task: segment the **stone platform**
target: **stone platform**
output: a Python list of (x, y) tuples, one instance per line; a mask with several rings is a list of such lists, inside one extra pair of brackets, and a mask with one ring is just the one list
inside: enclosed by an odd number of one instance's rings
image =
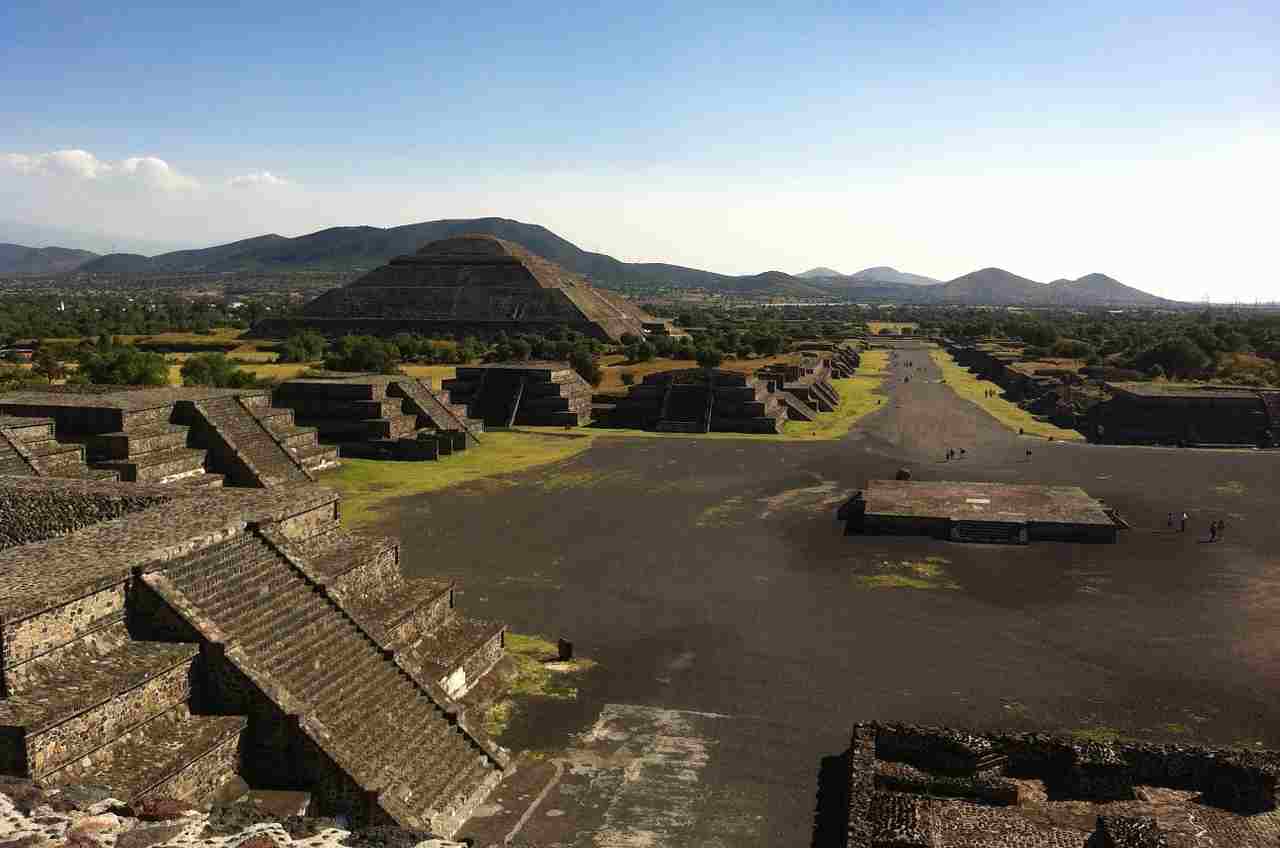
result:
[(841, 507), (837, 518), (846, 522), (846, 533), (932, 536), (957, 541), (1014, 544), (1043, 540), (1115, 543), (1120, 529), (1126, 526), (1114, 511), (1079, 488), (979, 482), (873, 480)]
[(608, 426), (655, 430), (662, 432), (704, 433), (711, 432), (781, 433), (788, 416), (787, 408), (779, 394), (771, 393), (769, 383), (754, 376), (726, 370), (709, 370), (696, 368), (665, 371), (648, 374), (640, 384), (630, 387), (627, 395), (618, 401), (603, 423)]
[(1212, 749), (1189, 745), (1166, 746), (1129, 742), (1095, 742), (1044, 734), (986, 734), (946, 728), (884, 723), (855, 724), (848, 757), (847, 848), (1075, 848), (1080, 845), (1113, 848), (1190, 848), (1202, 845), (1260, 848), (1280, 844), (1280, 813), (1276, 810), (1280, 752), (1236, 749)]
[(485, 422), (471, 415), (468, 405), (455, 401), (451, 391), (434, 389), (430, 379), (418, 379), (407, 376), (344, 372), (321, 372), (320, 376), (292, 379), (275, 388), (268, 404), (275, 414), (289, 415), (316, 432), (325, 443), (337, 446), (344, 456), (409, 460), (431, 460), (479, 445)]
[(465, 405), (470, 416), (492, 427), (509, 427), (514, 425), (575, 427), (586, 424), (591, 416), (591, 387), (567, 362), (497, 363), (475, 366), (461, 366), (456, 369), (456, 376), (443, 384), (455, 403)]
[(54, 386), (0, 395), (0, 468), (26, 476), (124, 480), (128, 482), (213, 486), (269, 487), (310, 481), (314, 472), (337, 463), (336, 450), (318, 444), (315, 430), (297, 426), (288, 410), (271, 410), (270, 395), (265, 389), (250, 390), (185, 387)]
[(97, 784), (125, 802), (164, 796), (205, 804), (237, 777), (253, 788), (307, 791), (317, 814), (343, 815), (360, 824), (392, 824), (452, 835), (509, 768), (508, 754), (489, 739), (456, 700), (484, 676), (503, 654), (504, 625), (462, 618), (454, 609), (451, 580), (408, 580), (400, 574), (398, 541), (349, 533), (340, 526), (337, 494), (313, 483), (265, 489), (202, 488), (25, 477), (0, 477), (0, 655), (3, 671), (0, 711), (0, 773), (33, 779), (43, 786)]

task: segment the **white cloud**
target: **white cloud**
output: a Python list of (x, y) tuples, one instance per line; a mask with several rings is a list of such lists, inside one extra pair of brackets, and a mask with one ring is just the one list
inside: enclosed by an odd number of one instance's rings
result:
[(105, 162), (86, 150), (65, 149), (39, 154), (7, 153), (0, 157), (0, 161), (7, 170), (27, 176), (88, 181), (107, 181), (137, 184), (162, 191), (172, 191), (199, 187), (198, 181), (179, 172), (162, 159), (148, 156), (127, 158), (115, 163)]
[(232, 178), (229, 182), (230, 186), (239, 187), (270, 186), (282, 186), (290, 183), (286, 179), (264, 170), (252, 172)]

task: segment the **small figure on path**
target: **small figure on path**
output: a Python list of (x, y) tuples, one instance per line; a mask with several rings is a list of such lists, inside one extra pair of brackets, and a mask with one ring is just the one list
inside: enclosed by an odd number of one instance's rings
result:
[(1032, 455), (1032, 451), (1029, 449), (1026, 450), (1026, 455), (1027, 461), (1031, 461)]
[(1167, 520), (1167, 527), (1171, 532), (1174, 528), (1175, 517), (1173, 512), (1169, 512)]
[(1210, 537), (1209, 541), (1212, 543), (1217, 541), (1218, 533), (1218, 525), (1216, 521), (1212, 521), (1210, 525), (1209, 531), (1210, 533)]
[(1218, 535), (1219, 541), (1224, 534), (1226, 525), (1225, 519), (1220, 519), (1218, 522)]
[(962, 457), (966, 455), (966, 450), (962, 447), (959, 452)]
[(1181, 516), (1180, 532), (1185, 533), (1187, 528), (1189, 517), (1187, 513), (1183, 512)]

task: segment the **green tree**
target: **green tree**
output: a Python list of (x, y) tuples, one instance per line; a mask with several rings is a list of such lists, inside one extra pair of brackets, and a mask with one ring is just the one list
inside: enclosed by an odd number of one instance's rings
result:
[(603, 378), (603, 373), (596, 359), (589, 349), (584, 347), (574, 348), (569, 357), (569, 364), (584, 380), (594, 387), (599, 386)]
[(397, 373), (400, 356), (397, 347), (391, 342), (372, 336), (349, 336), (340, 338), (332, 351), (325, 358), (324, 363), (326, 370), (382, 373), (386, 374)]
[(32, 371), (36, 374), (45, 378), (48, 383), (52, 384), (54, 380), (63, 378), (66, 374), (66, 370), (62, 362), (50, 348), (43, 346), (35, 353)]
[(1141, 353), (1137, 358), (1136, 363), (1140, 369), (1149, 372), (1153, 366), (1159, 366), (1170, 376), (1185, 376), (1202, 369), (1209, 363), (1209, 357), (1202, 348), (1185, 336), (1172, 336), (1164, 339)]
[(196, 385), (226, 388), (243, 388), (255, 386), (258, 382), (255, 375), (242, 369), (235, 361), (228, 358), (225, 354), (219, 352), (194, 355), (185, 362), (181, 369), (183, 385)]
[(303, 331), (292, 335), (283, 342), (280, 349), (279, 362), (310, 362), (320, 359), (323, 355), (326, 343), (323, 336), (313, 331)]
[(168, 364), (161, 354), (140, 351), (131, 345), (116, 344), (108, 340), (104, 348), (101, 339), (97, 347), (80, 354), (78, 376), (81, 380), (96, 384), (149, 386), (165, 386), (168, 381)]
[(696, 361), (701, 368), (712, 369), (719, 367), (723, 361), (723, 355), (719, 350), (709, 347), (698, 348), (695, 357)]

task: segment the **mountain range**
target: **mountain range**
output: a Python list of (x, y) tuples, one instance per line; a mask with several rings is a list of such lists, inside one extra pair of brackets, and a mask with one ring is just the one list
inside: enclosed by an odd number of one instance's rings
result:
[(8, 244), (0, 245), (0, 273), (112, 273), (133, 274), (371, 269), (398, 255), (412, 253), (429, 241), (469, 233), (485, 233), (512, 241), (604, 287), (650, 283), (751, 297), (880, 300), (1001, 305), (1055, 305), (1078, 306), (1127, 305), (1159, 306), (1174, 303), (1125, 285), (1100, 273), (1044, 284), (995, 268), (988, 268), (945, 282), (879, 265), (847, 276), (823, 266), (795, 275), (774, 271), (736, 277), (667, 263), (628, 263), (604, 254), (585, 251), (542, 226), (498, 218), (440, 220), (384, 229), (368, 226), (330, 228), (294, 238), (270, 234), (202, 249), (175, 251), (150, 257), (127, 253), (99, 254), (62, 248), (32, 248)]

